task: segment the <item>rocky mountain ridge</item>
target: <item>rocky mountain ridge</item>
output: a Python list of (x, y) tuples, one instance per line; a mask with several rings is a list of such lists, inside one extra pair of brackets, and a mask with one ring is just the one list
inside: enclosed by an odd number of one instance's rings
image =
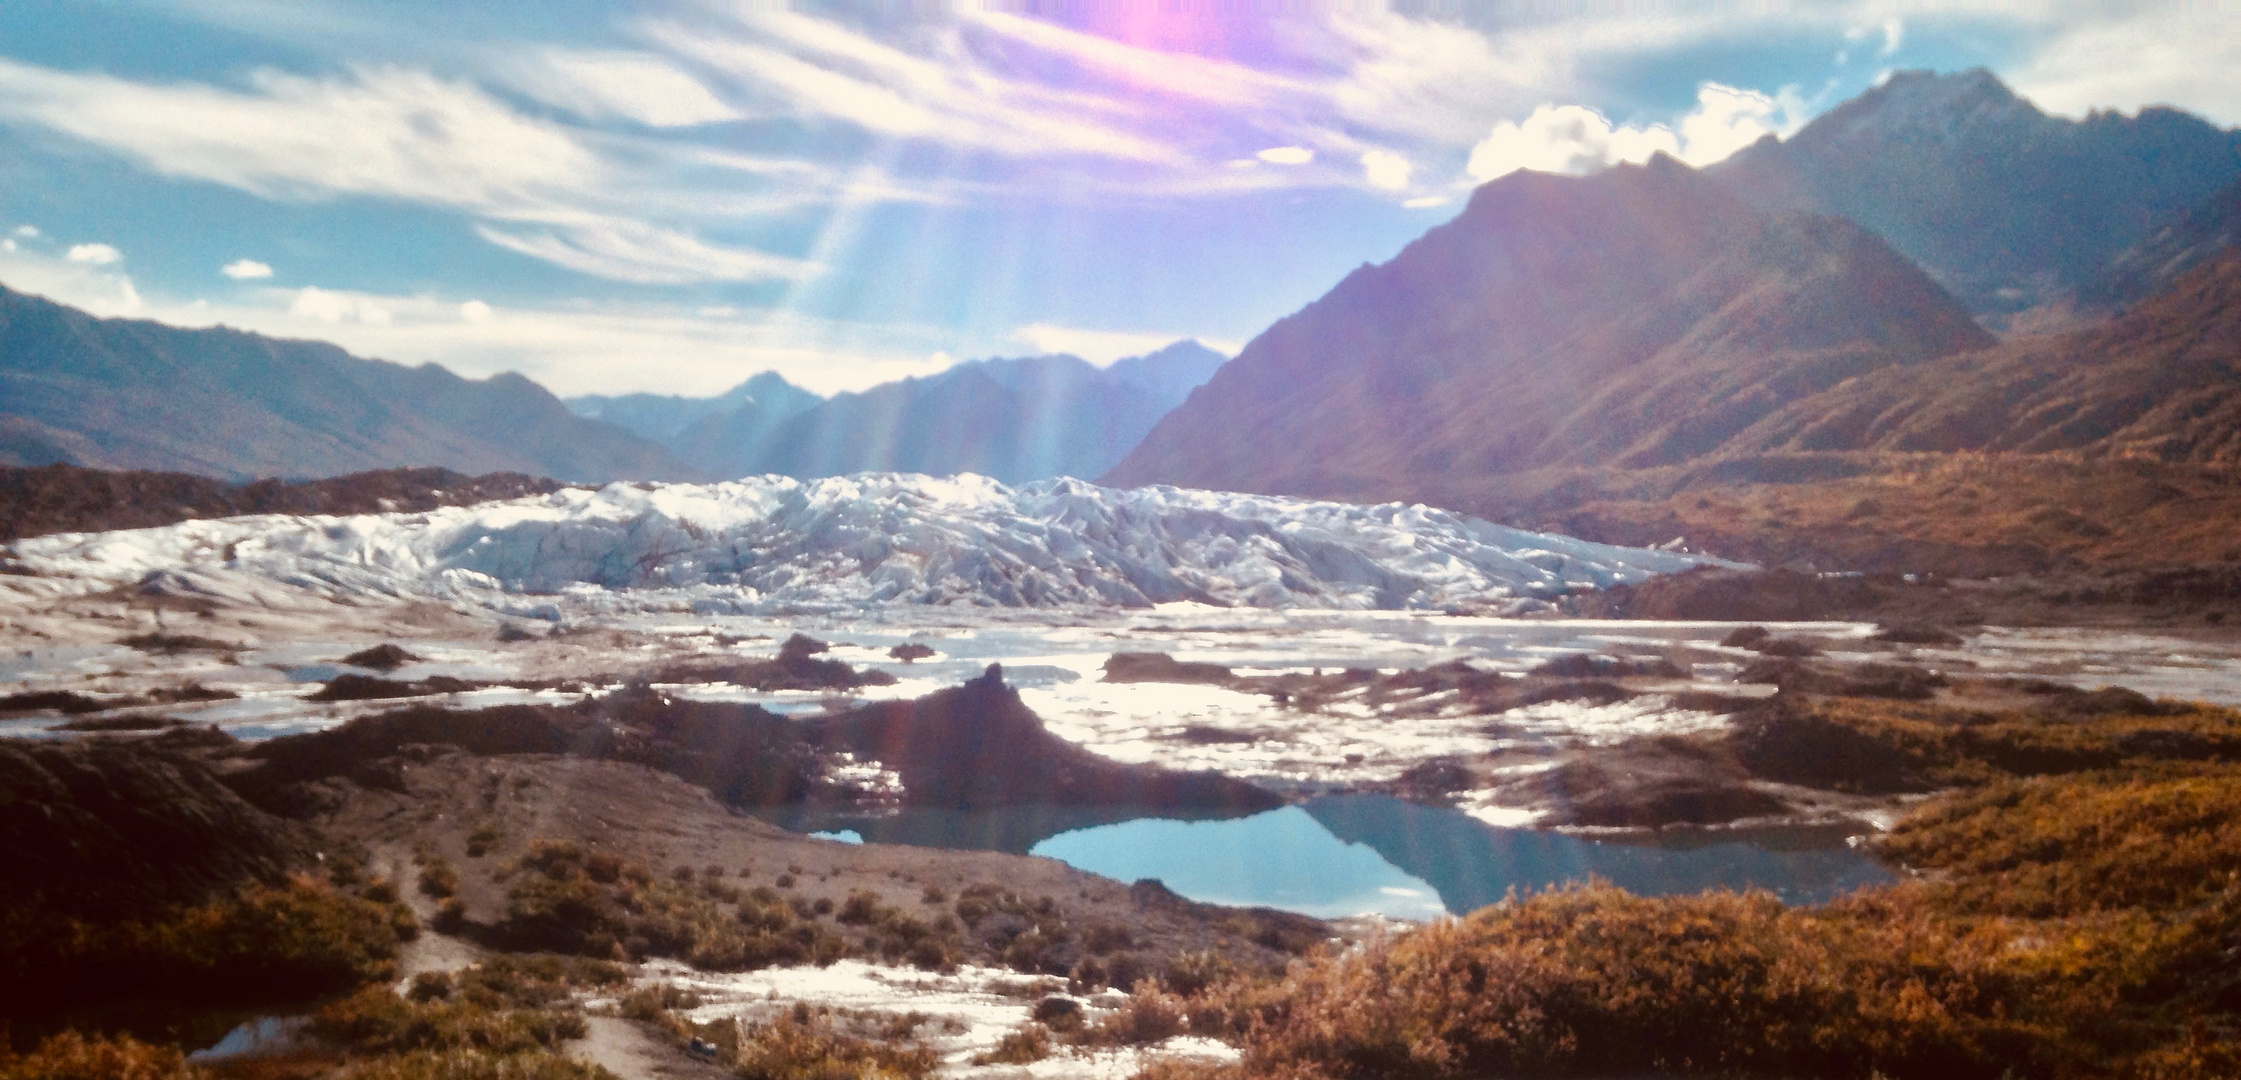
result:
[(468, 473), (515, 472), (597, 482), (620, 478), (686, 478), (690, 471), (665, 450), (618, 427), (571, 415), (558, 399), (530, 380), (513, 372), (471, 381), (434, 364), (412, 367), (356, 357), (328, 343), (273, 338), (228, 328), (185, 329), (142, 320), (105, 319), (41, 298), (0, 288), (0, 465), (72, 464), (100, 468), (180, 471), (231, 480), (321, 477), (384, 468), (430, 465)]
[(2148, 107), (2133, 115), (2098, 110), (2079, 120), (2047, 115), (1982, 68), (1951, 74), (1907, 70), (1816, 118), (1788, 139), (1767, 138), (1706, 170), (1739, 198), (1759, 210), (1802, 210), (1845, 217), (1886, 239), (1976, 312), (1997, 325), (2028, 309), (2073, 298), (2105, 273), (2110, 261), (2170, 220), (2241, 178), (2241, 134), (2169, 107)]

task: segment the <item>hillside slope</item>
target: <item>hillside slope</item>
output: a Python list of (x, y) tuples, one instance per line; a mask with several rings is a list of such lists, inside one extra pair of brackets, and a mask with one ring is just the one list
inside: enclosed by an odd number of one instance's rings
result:
[(519, 472), (581, 481), (683, 477), (689, 472), (666, 451), (615, 426), (572, 415), (557, 398), (518, 373), (468, 381), (433, 363), (414, 368), (356, 357), (331, 344), (270, 338), (227, 328), (183, 329), (146, 321), (104, 318), (0, 287), (0, 464), (36, 465), (56, 462), (105, 468), (171, 470), (237, 480), (271, 476), (315, 477), (394, 467), (436, 466), (468, 473)]
[(1883, 367), (1914, 364), (1993, 343), (1965, 309), (1882, 241), (1843, 221), (1808, 216), (1756, 214), (1704, 175), (1661, 155), (1646, 166), (1621, 166), (1583, 179), (1517, 172), (1481, 187), (1462, 214), (1412, 243), (1388, 264), (1360, 268), (1322, 298), (1271, 327), (1145, 438), (1103, 481), (1114, 486), (1153, 483), (1342, 498), (1386, 498), (1447, 480), (1561, 466), (1647, 467), (1677, 463), (1714, 449), (1782, 405)]
[(1880, 370), (1787, 405), (1734, 440), (1729, 449), (1741, 453), (1824, 450), (2081, 452), (2222, 467), (2241, 466), (2241, 257), (2230, 255), (2193, 270), (2164, 292), (2105, 325), (2058, 335), (2014, 339), (1993, 348), (1918, 366)]
[(2079, 290), (2078, 305), (2089, 311), (2108, 311), (2136, 303), (2172, 288), (2179, 279), (2203, 264), (2215, 261), (2241, 243), (2241, 182), (2235, 182), (2194, 207), (2163, 222), (2143, 240), (2111, 259), (2099, 277)]

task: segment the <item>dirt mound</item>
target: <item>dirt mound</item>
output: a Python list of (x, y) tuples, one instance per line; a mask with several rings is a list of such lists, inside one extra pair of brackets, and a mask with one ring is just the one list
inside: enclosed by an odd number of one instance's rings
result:
[(1917, 756), (1895, 743), (1777, 697), (1773, 703), (1740, 716), (1729, 739), (1737, 758), (1754, 776), (1827, 790), (1867, 794), (1889, 794), (1926, 791), (1938, 786)]
[(0, 696), (0, 715), (32, 712), (51, 711), (74, 715), (101, 711), (114, 707), (113, 703), (101, 701), (73, 691), (33, 691)]
[(1669, 824), (1711, 825), (1784, 813), (1789, 809), (1781, 799), (1749, 787), (1749, 774), (1725, 747), (1681, 738), (1662, 737), (1591, 751), (1550, 771), (1544, 780), (1553, 806), (1550, 824), (1654, 829)]
[(830, 645), (796, 632), (783, 642), (774, 659), (719, 664), (697, 663), (672, 665), (655, 671), (647, 680), (656, 683), (725, 682), (762, 691), (848, 689), (871, 685), (892, 685), (897, 681), (893, 675), (874, 670), (861, 671), (842, 661), (816, 658), (830, 649)]
[(1740, 683), (1776, 685), (1783, 692), (1906, 700), (1927, 700), (1950, 681), (1941, 673), (1908, 666), (1876, 663), (1845, 665), (1811, 663), (1788, 655), (1776, 654), (1746, 666), (1735, 678)]
[(0, 465), (0, 541), (60, 532), (85, 532), (153, 527), (185, 520), (257, 514), (342, 514), (413, 512), (549, 493), (565, 486), (556, 481), (511, 472), (472, 476), (438, 468), (376, 470), (311, 481), (260, 480), (240, 485), (182, 473), (105, 470), (59, 464), (28, 468)]
[(417, 681), (401, 681), (344, 673), (329, 681), (318, 691), (306, 696), (304, 700), (318, 702), (377, 700), (416, 697), (465, 692), (481, 688), (485, 684), (440, 675)]
[(1248, 784), (1212, 773), (1180, 773), (1156, 767), (1115, 763), (1054, 735), (1003, 681), (1000, 667), (992, 664), (983, 677), (914, 701), (876, 703), (846, 716), (815, 721), (820, 747), (880, 761), (901, 774), (908, 804), (965, 809), (1027, 804), (1179, 806), (1256, 810), (1281, 806), (1281, 799)]
[(845, 754), (847, 763), (875, 763), (900, 775), (904, 805), (964, 809), (1026, 804), (1155, 806), (1255, 810), (1281, 805), (1277, 798), (1239, 780), (1106, 760), (1050, 733), (992, 666), (983, 678), (912, 701), (882, 702), (835, 716), (792, 720), (756, 706), (674, 699), (644, 684), (568, 707), (516, 705), (469, 711), (418, 706), (353, 720), (334, 730), (273, 739), (246, 752), (259, 766), (228, 778), (257, 804), (301, 815), (327, 804), (310, 786), (338, 776), (365, 786), (399, 790), (401, 759), (429, 756), (429, 747), (454, 747), (478, 755), (563, 754), (644, 765), (678, 776), (736, 806), (774, 806), (853, 798), (854, 786), (834, 780), (832, 766)]
[(1616, 658), (1583, 654), (1574, 654), (1545, 661), (1528, 672), (1528, 676), (1573, 679), (1606, 679), (1632, 677), (1671, 678), (1686, 678), (1689, 674), (1667, 659)]
[(153, 689), (140, 696), (97, 698), (73, 691), (32, 691), (0, 696), (0, 715), (51, 711), (69, 715), (79, 715), (141, 705), (159, 705), (237, 699), (238, 693), (210, 688), (196, 682), (179, 686)]
[(1176, 661), (1170, 654), (1151, 652), (1122, 652), (1112, 654), (1103, 666), (1102, 681), (1116, 683), (1146, 682), (1226, 684), (1232, 680), (1234, 672), (1228, 667), (1209, 663)]
[(140, 741), (0, 742), (0, 864), (11, 869), (0, 877), (0, 910), (27, 911), (55, 902), (82, 916), (124, 917), (170, 903), (198, 902), (252, 881), (274, 883), (309, 862), (316, 847), (309, 831), (257, 809), (220, 781), (206, 763), (175, 750)]
[(392, 643), (385, 643), (343, 657), (338, 663), (385, 672), (393, 671), (409, 663), (416, 662), (422, 658)]
[(1582, 616), (1652, 619), (1748, 621), (1805, 621), (1835, 618), (1875, 606), (1886, 598), (1889, 588), (1867, 577), (1825, 575), (1784, 569), (1744, 570), (1710, 567), (1659, 577), (1634, 585), (1621, 585), (1577, 597), (1574, 606)]

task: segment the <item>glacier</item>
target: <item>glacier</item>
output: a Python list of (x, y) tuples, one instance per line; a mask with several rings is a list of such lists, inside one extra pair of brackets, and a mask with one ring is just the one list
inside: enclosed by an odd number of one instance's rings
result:
[(16, 573), (114, 587), (244, 596), (275, 584), (348, 602), (381, 597), (462, 603), (517, 615), (689, 609), (718, 615), (832, 611), (901, 604), (1018, 608), (1131, 607), (1186, 601), (1227, 607), (1426, 610), (1522, 613), (1564, 592), (1633, 582), (1718, 561), (1685, 553), (1608, 545), (1516, 529), (1418, 504), (1363, 505), (1161, 487), (1120, 490), (1064, 478), (1012, 487), (984, 477), (877, 473), (803, 481), (774, 475), (706, 485), (629, 483), (428, 512), (340, 516), (266, 515), (195, 521), (148, 529), (38, 537), (11, 544), (7, 561)]

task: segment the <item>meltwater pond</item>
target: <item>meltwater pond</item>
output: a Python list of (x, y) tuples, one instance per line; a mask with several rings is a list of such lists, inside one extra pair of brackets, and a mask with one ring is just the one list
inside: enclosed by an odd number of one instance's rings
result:
[(1683, 894), (1715, 889), (1763, 888), (1794, 904), (1821, 903), (1857, 888), (1893, 881), (1892, 873), (1845, 842), (1847, 829), (1707, 830), (1596, 836), (1491, 826), (1458, 811), (1419, 805), (1380, 795), (1330, 795), (1249, 816), (1191, 820), (1124, 811), (1036, 806), (972, 812), (912, 810), (881, 818), (817, 816), (795, 813), (774, 817), (779, 824), (879, 842), (1024, 851), (1126, 882), (1153, 877), (1184, 897), (1211, 903), (1273, 907), (1327, 918), (1370, 913), (1413, 919), (1463, 913), (1502, 899), (1511, 888), (1524, 892), (1596, 878), (1645, 896)]

